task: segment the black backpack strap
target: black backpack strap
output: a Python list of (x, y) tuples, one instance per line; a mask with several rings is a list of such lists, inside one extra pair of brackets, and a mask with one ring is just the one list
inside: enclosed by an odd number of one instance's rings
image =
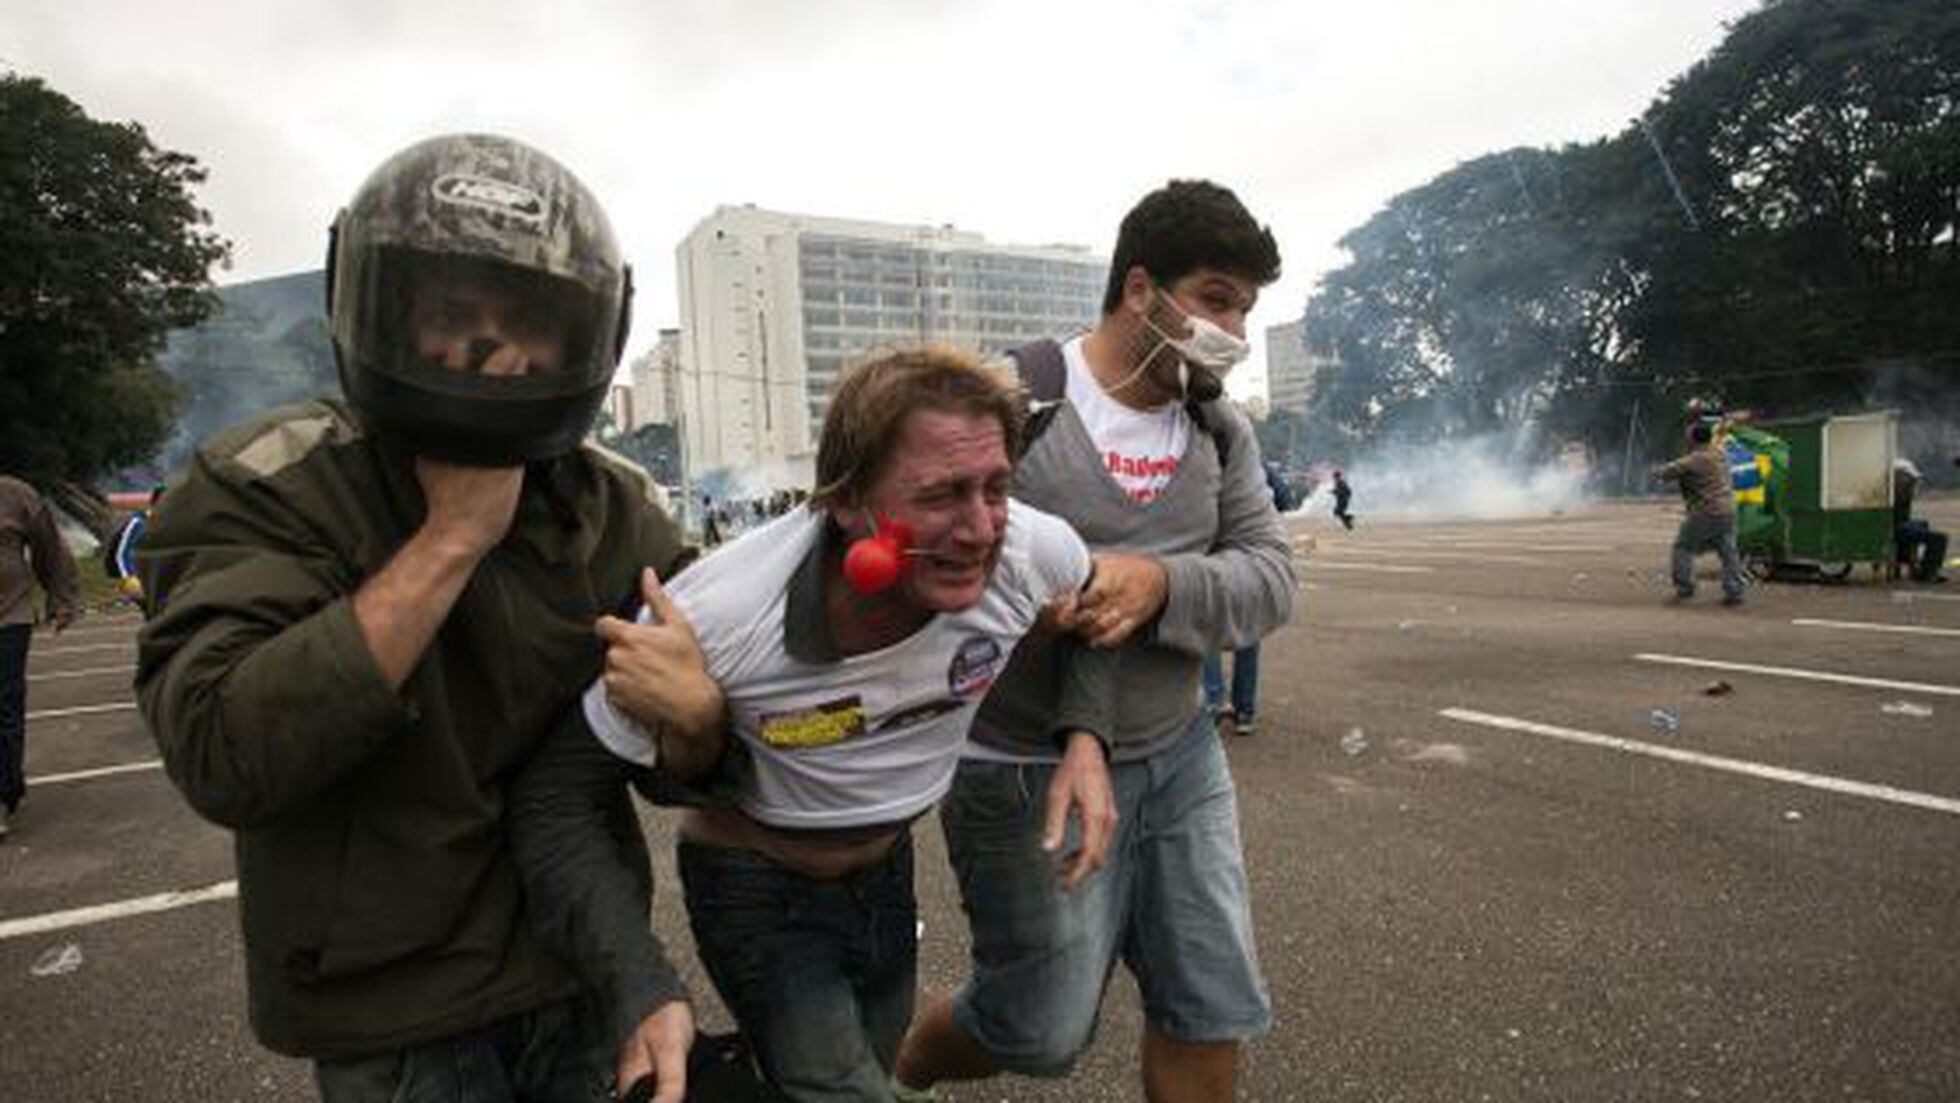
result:
[(1014, 360), (1018, 375), (1033, 401), (1039, 403), (1059, 402), (1064, 398), (1066, 385), (1066, 363), (1060, 343), (1050, 339), (1043, 339), (1008, 351), (1008, 356)]
[(1188, 414), (1195, 425), (1210, 436), (1215, 446), (1221, 471), (1228, 465), (1230, 454), (1229, 440), (1225, 427), (1221, 424), (1222, 418), (1207, 409), (1207, 405), (1188, 399), (1185, 404)]
[(1052, 340), (1044, 339), (1008, 351), (1007, 355), (1013, 360), (1026, 398), (1026, 411), (1020, 451), (1024, 454), (1049, 427), (1064, 402), (1066, 383), (1066, 363), (1060, 344)]

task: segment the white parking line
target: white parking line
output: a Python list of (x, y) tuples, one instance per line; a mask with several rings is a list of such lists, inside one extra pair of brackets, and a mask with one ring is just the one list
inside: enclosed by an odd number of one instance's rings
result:
[(1960, 601), (1960, 594), (1938, 594), (1912, 590), (1891, 590), (1895, 599), (1903, 599), (1915, 601)]
[(1333, 562), (1317, 556), (1306, 560), (1306, 567), (1311, 570), (1344, 570), (1367, 571), (1387, 573), (1433, 573), (1435, 568), (1419, 566), (1405, 566), (1363, 563)]
[(1877, 632), (1955, 637), (1960, 637), (1960, 629), (1955, 629), (1867, 622), (1857, 622), (1815, 618), (1793, 618), (1791, 624), (1799, 626), (1829, 628)]
[(81, 706), (28, 712), (24, 718), (28, 721), (59, 718), (67, 716), (134, 710), (137, 706), (134, 701), (97, 705)]
[(134, 664), (120, 667), (96, 668), (74, 671), (49, 673), (28, 676), (27, 681), (32, 682), (86, 677), (103, 675), (132, 673), (135, 669)]
[(1947, 696), (1960, 696), (1960, 686), (1954, 686), (1893, 680), (1780, 667), (1775, 667), (1661, 654), (1641, 653), (1633, 656), (1635, 660), (1650, 662), (1827, 682)]
[(1522, 556), (1501, 555), (1472, 551), (1421, 550), (1404, 548), (1393, 551), (1332, 548), (1322, 550), (1321, 554), (1333, 556), (1349, 556), (1364, 555), (1373, 556), (1390, 555), (1401, 558), (1485, 562), (1532, 566), (1548, 566), (1550, 561)]
[(1440, 715), (1460, 722), (1548, 737), (1578, 744), (1594, 746), (1833, 792), (1960, 815), (1960, 800), (1882, 785), (1855, 781), (1600, 734), (1459, 708), (1440, 709)]
[(149, 760), (57, 774), (28, 777), (25, 782), (31, 787), (87, 780), (101, 777), (156, 770), (162, 767), (160, 759)]
[(1608, 522), (1590, 522), (1549, 525), (1504, 526), (1454, 531), (1445, 530), (1435, 534), (1444, 537), (1475, 539), (1512, 539), (1522, 536), (1553, 535), (1565, 538), (1617, 538), (1629, 535), (1642, 536), (1651, 535), (1653, 529)]
[(111, 650), (127, 652), (131, 649), (131, 643), (119, 643), (117, 644), (100, 644), (44, 649), (34, 649), (30, 651), (30, 659), (36, 659)]
[(143, 621), (137, 617), (129, 617), (122, 628), (115, 625), (93, 625), (84, 629), (66, 629), (52, 639), (78, 639), (78, 637), (100, 637), (114, 633), (133, 639), (135, 632), (130, 630), (143, 627)]
[(207, 902), (235, 898), (237, 894), (237, 881), (231, 879), (200, 889), (164, 893), (0, 922), (0, 941), (133, 916), (164, 911)]
[(1505, 542), (1463, 539), (1451, 537), (1427, 537), (1427, 542), (1445, 544), (1457, 548), (1525, 552), (1607, 553), (1619, 550), (1617, 545), (1592, 545), (1544, 544), (1527, 541), (1521, 542)]

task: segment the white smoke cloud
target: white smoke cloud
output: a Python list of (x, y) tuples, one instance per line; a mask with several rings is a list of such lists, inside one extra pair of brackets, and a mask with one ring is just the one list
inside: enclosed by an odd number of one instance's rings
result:
[[(1591, 467), (1582, 456), (1568, 455), (1533, 464), (1516, 460), (1510, 441), (1496, 435), (1468, 440), (1450, 440), (1381, 450), (1356, 460), (1342, 470), (1354, 493), (1348, 509), (1359, 518), (1369, 516), (1499, 518), (1537, 516), (1575, 508), (1588, 502)], [(1325, 477), (1296, 512), (1324, 514), (1332, 510), (1331, 467)]]

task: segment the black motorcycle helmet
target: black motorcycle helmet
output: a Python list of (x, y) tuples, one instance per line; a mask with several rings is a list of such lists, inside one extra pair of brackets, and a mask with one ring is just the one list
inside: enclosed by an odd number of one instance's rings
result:
[[(328, 315), (342, 386), (351, 405), (369, 429), (419, 455), (468, 464), (504, 466), (561, 455), (575, 448), (593, 423), (623, 350), (630, 319), (631, 275), (599, 201), (566, 169), (544, 153), (504, 137), (453, 134), (424, 141), (395, 154), (370, 176), (332, 224), (326, 279)], [(528, 351), (530, 369), (523, 374), (491, 374), (481, 369), (507, 345)]]

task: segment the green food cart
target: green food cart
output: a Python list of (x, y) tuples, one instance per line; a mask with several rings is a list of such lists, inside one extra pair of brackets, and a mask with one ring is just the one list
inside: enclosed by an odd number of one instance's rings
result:
[(1897, 453), (1897, 418), (1895, 410), (1851, 415), (1791, 419), (1731, 427), (1724, 444), (1734, 476), (1738, 508), (1738, 541), (1742, 554), (1759, 577), (1820, 575), (1836, 579), (1847, 578), (1858, 564), (1868, 565), (1879, 575), (1894, 561), (1892, 469)]

